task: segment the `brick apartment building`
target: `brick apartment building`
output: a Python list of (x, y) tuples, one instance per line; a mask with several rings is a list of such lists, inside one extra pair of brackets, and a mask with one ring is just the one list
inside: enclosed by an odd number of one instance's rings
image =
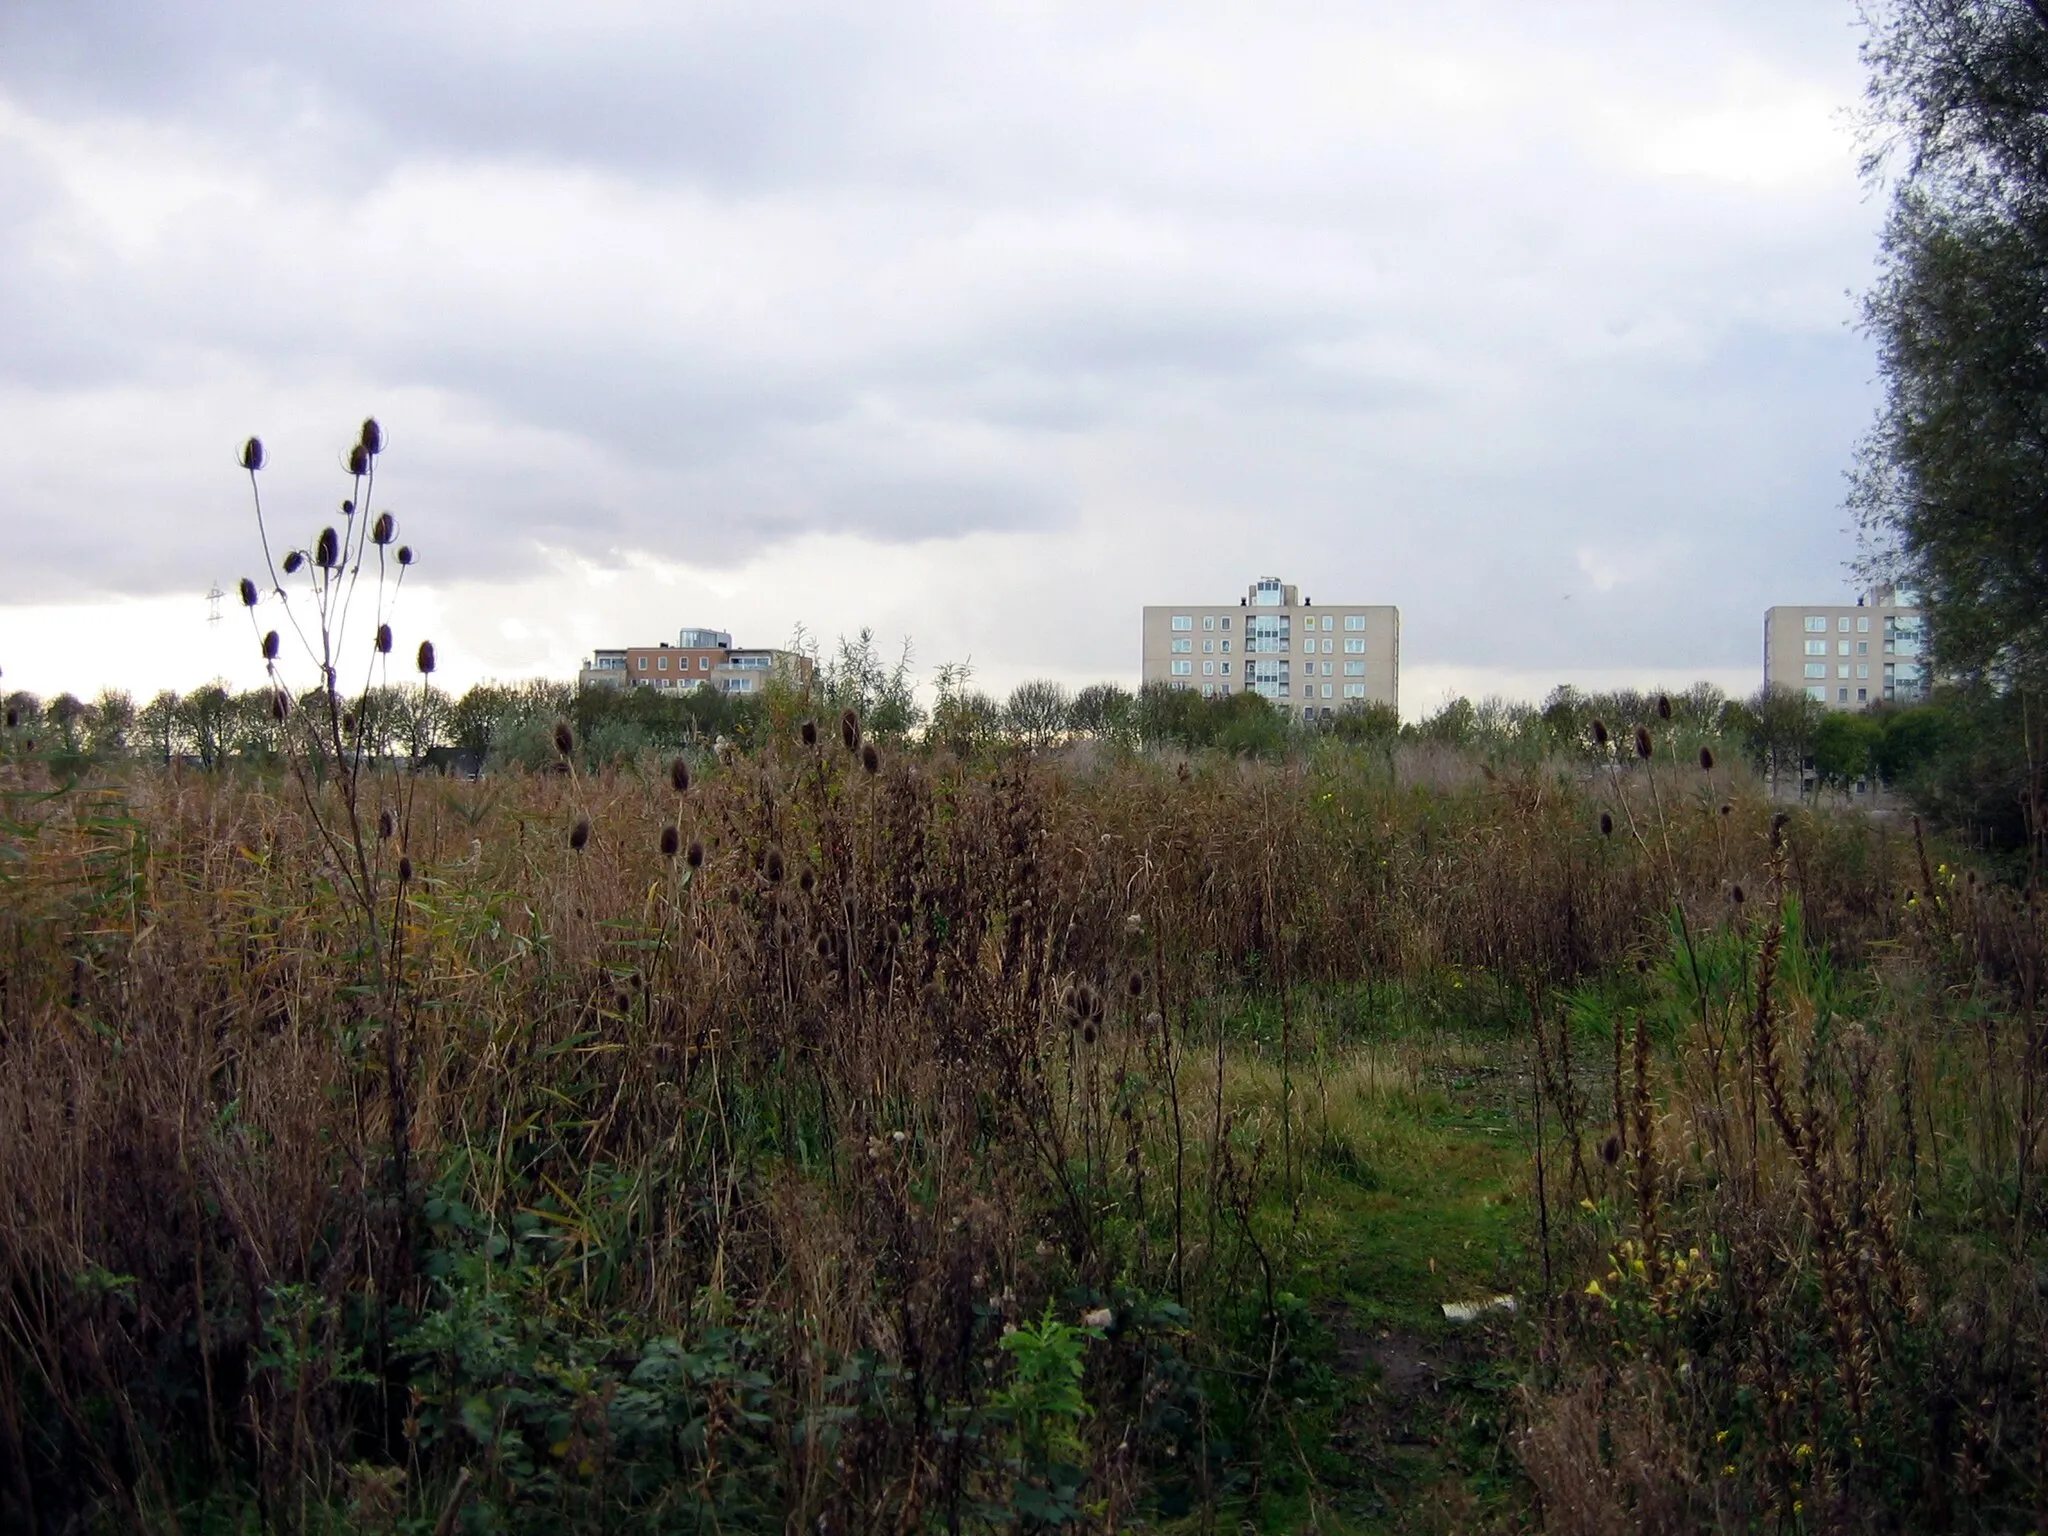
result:
[(745, 695), (761, 692), (770, 677), (781, 676), (798, 683), (809, 681), (814, 666), (810, 659), (794, 651), (777, 648), (735, 648), (730, 632), (697, 628), (683, 628), (674, 643), (596, 650), (579, 670), (579, 687), (648, 687), (667, 692), (682, 692), (705, 686), (727, 694)]

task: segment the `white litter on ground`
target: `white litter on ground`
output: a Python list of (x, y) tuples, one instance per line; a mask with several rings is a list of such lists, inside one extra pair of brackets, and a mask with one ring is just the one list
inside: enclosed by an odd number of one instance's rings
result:
[(1468, 1323), (1476, 1321), (1489, 1313), (1516, 1314), (1517, 1302), (1515, 1296), (1503, 1294), (1487, 1299), (1459, 1302), (1447, 1302), (1442, 1304), (1442, 1310), (1446, 1320), (1455, 1323)]

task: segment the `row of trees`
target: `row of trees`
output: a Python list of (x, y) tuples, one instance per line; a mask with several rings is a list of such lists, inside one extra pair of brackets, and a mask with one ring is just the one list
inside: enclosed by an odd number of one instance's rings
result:
[[(1772, 779), (1797, 781), (1814, 772), (1823, 783), (1906, 782), (1953, 742), (1980, 734), (1981, 720), (1959, 729), (1955, 705), (1842, 714), (1829, 711), (1796, 690), (1767, 689), (1740, 701), (1705, 683), (1669, 697), (1627, 691), (1588, 695), (1562, 686), (1539, 705), (1456, 699), (1407, 727), (1384, 705), (1351, 705), (1322, 727), (1304, 728), (1254, 694), (1213, 698), (1156, 685), (1135, 693), (1106, 682), (1073, 692), (1049, 680), (1026, 681), (1001, 700), (975, 689), (965, 666), (939, 667), (932, 709), (919, 705), (908, 655), (885, 666), (865, 633), (819, 668), (807, 691), (785, 677), (757, 695), (574, 687), (562, 683), (480, 684), (457, 696), (421, 685), (370, 689), (350, 716), (368, 752), (383, 758), (451, 757), (469, 768), (543, 767), (555, 760), (555, 722), (571, 722), (582, 759), (591, 767), (723, 740), (745, 748), (771, 721), (857, 709), (870, 732), (886, 738), (917, 737), (965, 755), (1000, 746), (1044, 749), (1084, 739), (1126, 750), (1169, 748), (1274, 758), (1319, 738), (1383, 747), (1406, 741), (1530, 761), (1588, 751), (1596, 719), (1618, 732), (1653, 721), (1688, 755), (1702, 745), (1746, 758)], [(234, 693), (213, 684), (188, 694), (162, 693), (138, 708), (125, 693), (109, 692), (88, 703), (66, 694), (46, 703), (23, 693), (6, 700), (12, 738), (62, 754), (195, 760), (202, 765), (274, 759), (283, 747), (270, 690)]]

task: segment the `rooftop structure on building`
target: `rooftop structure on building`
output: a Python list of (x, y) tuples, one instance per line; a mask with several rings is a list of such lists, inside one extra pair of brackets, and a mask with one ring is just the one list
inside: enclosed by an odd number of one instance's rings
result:
[(676, 643), (595, 650), (579, 671), (579, 687), (648, 687), (675, 694), (706, 686), (727, 694), (746, 695), (763, 691), (769, 678), (780, 675), (794, 682), (807, 681), (814, 665), (807, 656), (782, 648), (736, 648), (729, 631), (689, 627), (680, 629)]
[(1911, 703), (1925, 699), (1930, 681), (1924, 615), (1913, 595), (1881, 584), (1849, 604), (1774, 605), (1764, 613), (1764, 684), (1797, 690), (1832, 709), (1855, 710), (1881, 703)]
[(1400, 614), (1394, 605), (1317, 604), (1277, 577), (1261, 577), (1233, 604), (1146, 605), (1142, 610), (1141, 683), (1200, 691), (1206, 698), (1256, 692), (1293, 717), (1307, 722), (1332, 719), (1344, 708), (1376, 703), (1398, 708)]

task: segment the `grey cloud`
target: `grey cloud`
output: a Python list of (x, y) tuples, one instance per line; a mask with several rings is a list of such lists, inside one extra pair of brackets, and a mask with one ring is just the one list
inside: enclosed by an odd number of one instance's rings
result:
[[(332, 455), (361, 410), (382, 412), (394, 437), (386, 487), (438, 573), (488, 581), (533, 572), (543, 545), (607, 564), (645, 553), (728, 567), (821, 532), (901, 547), (977, 534), (1126, 537), (1132, 580), (1223, 582), (1275, 567), (1405, 605), (1412, 653), (1452, 662), (1577, 653), (1669, 664), (1745, 661), (1767, 585), (1839, 579), (1839, 469), (1870, 405), (1867, 350), (1840, 325), (1876, 218), (1848, 185), (1784, 190), (1642, 171), (1575, 106), (1475, 49), (1551, 62), (1578, 51), (1584, 79), (1619, 89), (1647, 69), (1714, 101), (1685, 51), (1854, 97), (1853, 35), (1761, 0), (1715, 5), (1290, 9), (1244, 25), (1243, 48), (1177, 11), (1047, 11), (974, 26), (946, 8), (660, 7), (577, 18), (540, 8), (187, 6), (17, 0), (0, 18), (0, 112), (34, 118), (35, 133), (0, 136), (0, 369), (13, 482), (0, 600), (197, 588), (232, 571), (249, 542), (230, 450), (246, 430), (273, 436), (280, 515), (315, 524), (338, 494)], [(111, 227), (65, 179), (64, 155), (112, 155), (140, 124), (136, 154), (223, 179), (138, 235)], [(1330, 55), (1372, 63), (1372, 28), (1437, 49), (1448, 83), (1397, 80), (1421, 105), (1373, 116), (1372, 89), (1316, 74)], [(1578, 566), (1582, 548), (1642, 573), (1596, 591)], [(1113, 616), (1076, 621), (1110, 655), (1124, 642)]]

